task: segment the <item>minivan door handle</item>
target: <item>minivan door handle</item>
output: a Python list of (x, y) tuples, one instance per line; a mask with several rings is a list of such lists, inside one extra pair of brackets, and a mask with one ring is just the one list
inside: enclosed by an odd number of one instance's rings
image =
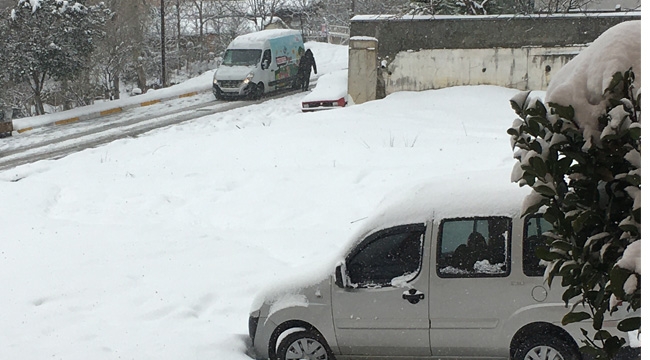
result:
[(410, 289), (407, 291), (403, 292), (402, 297), (404, 299), (408, 301), (412, 304), (416, 304), (421, 300), (425, 299), (424, 293), (421, 292), (415, 289)]

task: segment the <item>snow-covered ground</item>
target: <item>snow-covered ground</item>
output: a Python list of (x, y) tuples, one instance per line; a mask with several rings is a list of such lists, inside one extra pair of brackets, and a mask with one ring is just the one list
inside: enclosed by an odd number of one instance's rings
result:
[[(0, 191), (2, 195), (0, 257), (0, 359), (158, 359), (248, 359), (244, 352), (249, 308), (258, 290), (296, 273), (305, 273), (338, 252), (386, 194), (419, 180), (453, 174), (464, 170), (501, 169), (508, 174), (514, 165), (507, 130), (515, 117), (508, 100), (518, 91), (485, 85), (393, 94), (383, 100), (317, 113), (301, 113), (300, 104), (304, 93), (214, 115), (80, 152), (55, 161), (43, 161), (0, 172)], [(341, 54), (347, 55), (347, 47), (335, 54), (314, 49), (320, 75), (341, 68)], [(29, 131), (11, 141), (29, 141)], [(150, 107), (167, 111), (175, 106)]]

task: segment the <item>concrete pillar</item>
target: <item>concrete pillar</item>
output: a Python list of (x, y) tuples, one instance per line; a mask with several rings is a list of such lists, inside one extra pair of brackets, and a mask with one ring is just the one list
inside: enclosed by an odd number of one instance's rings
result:
[(376, 99), (377, 73), (377, 50), (378, 40), (375, 38), (363, 36), (350, 37), (349, 44), (348, 84), (348, 92), (356, 105), (368, 101)]

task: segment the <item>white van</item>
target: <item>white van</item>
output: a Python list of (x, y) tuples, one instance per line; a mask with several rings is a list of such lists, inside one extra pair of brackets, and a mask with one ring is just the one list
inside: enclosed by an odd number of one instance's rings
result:
[(222, 62), (215, 72), (213, 79), (213, 93), (218, 100), (227, 97), (239, 97), (244, 96), (255, 99), (259, 98), (264, 94), (272, 91), (296, 86), (299, 60), (305, 50), (301, 34), (298, 30), (284, 29), (271, 29), (239, 36), (232, 41), (224, 53)]
[[(259, 359), (460, 359), (581, 360), (578, 349), (582, 335), (579, 327), (590, 328), (590, 324), (585, 323), (562, 326), (561, 319), (568, 311), (561, 297), (563, 290), (557, 280), (551, 290), (544, 281), (545, 268), (535, 256), (534, 249), (542, 244), (541, 235), (551, 227), (540, 215), (520, 217), (521, 204), (530, 190), (509, 182), (508, 173), (490, 171), (450, 178), (446, 181), (432, 182), (398, 194), (364, 223), (337, 261), (331, 263), (323, 276), (277, 286), (259, 295), (253, 305), (249, 320), (249, 330), (255, 355)], [(625, 336), (616, 330), (614, 318), (607, 318), (603, 326), (613, 334)], [(623, 310), (613, 313), (619, 319), (625, 316)]]

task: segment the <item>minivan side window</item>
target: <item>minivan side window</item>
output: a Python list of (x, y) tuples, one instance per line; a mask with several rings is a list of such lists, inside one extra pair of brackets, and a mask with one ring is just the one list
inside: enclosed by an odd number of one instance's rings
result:
[(524, 274), (528, 276), (544, 276), (546, 266), (540, 264), (540, 259), (536, 256), (535, 251), (536, 248), (542, 246), (547, 246), (544, 241), (543, 233), (552, 229), (552, 225), (543, 218), (541, 214), (536, 214), (527, 218), (524, 230), (523, 255), (522, 265)]
[(368, 237), (347, 257), (346, 264), (348, 275), (351, 283), (359, 287), (373, 288), (390, 286), (394, 280), (410, 281), (416, 278), (421, 268), (423, 251), (423, 240), (426, 227), (422, 224), (416, 224), (397, 227), (381, 231)]
[(468, 218), (446, 219), (442, 220), (439, 228), (437, 254), (437, 275), (444, 278), (467, 277), (500, 277), (507, 276), (510, 272), (510, 257), (511, 219), (507, 217), (479, 217), (475, 218)]

